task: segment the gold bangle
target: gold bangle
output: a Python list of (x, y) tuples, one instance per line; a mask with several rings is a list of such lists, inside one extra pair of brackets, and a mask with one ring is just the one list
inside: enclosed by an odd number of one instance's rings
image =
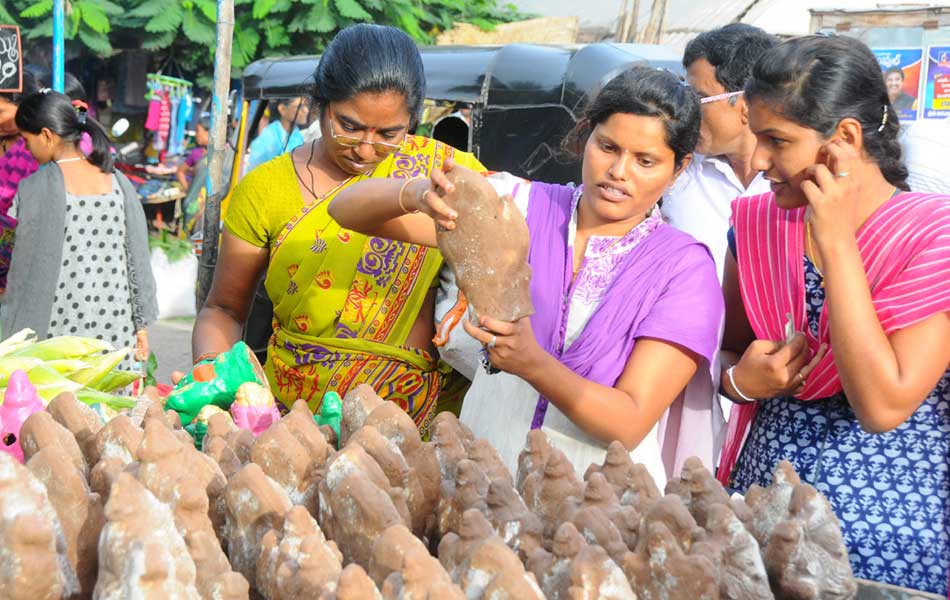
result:
[(398, 197), (398, 204), (400, 208), (404, 214), (414, 214), (419, 212), (418, 208), (417, 210), (410, 211), (406, 208), (403, 202), (403, 195), (406, 188), (413, 182), (417, 180), (426, 179), (422, 177), (409, 178), (400, 189)]

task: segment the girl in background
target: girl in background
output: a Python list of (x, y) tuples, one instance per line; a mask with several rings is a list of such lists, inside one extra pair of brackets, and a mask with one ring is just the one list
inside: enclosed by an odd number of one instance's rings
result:
[[(134, 358), (140, 362), (148, 358), (147, 326), (157, 318), (154, 280), (151, 273), (145, 219), (138, 196), (125, 176), (113, 171), (107, 133), (66, 95), (45, 90), (22, 100), (15, 121), (31, 154), (45, 167), (21, 184), (14, 205), (18, 224), (3, 322), (5, 336), (29, 327), (41, 338), (63, 335), (80, 335), (102, 339), (117, 347), (135, 347)], [(93, 149), (87, 157), (78, 147), (83, 133), (90, 135)]]
[(27, 149), (24, 140), (20, 137), (15, 120), (17, 109), (21, 99), (39, 90), (37, 70), (29, 68), (24, 70), (22, 93), (0, 93), (0, 298), (4, 292), (11, 258), (16, 221), (9, 213), (20, 182), (35, 172), (39, 165)]

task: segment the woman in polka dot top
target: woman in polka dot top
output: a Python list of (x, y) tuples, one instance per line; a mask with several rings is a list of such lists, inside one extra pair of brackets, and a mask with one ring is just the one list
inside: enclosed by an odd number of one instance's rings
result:
[[(9, 335), (27, 326), (42, 336), (77, 335), (100, 338), (118, 347), (134, 347), (134, 352), (127, 360), (127, 369), (133, 359), (143, 362), (148, 356), (147, 325), (157, 317), (154, 280), (149, 266), (146, 221), (137, 194), (124, 176), (113, 171), (108, 139), (102, 127), (86, 115), (84, 105), (74, 106), (67, 96), (46, 89), (22, 100), (15, 120), (30, 152), (44, 168), (22, 182), (12, 209), (19, 219), (3, 317), (3, 335)], [(78, 148), (83, 133), (90, 135), (94, 147), (87, 157)]]

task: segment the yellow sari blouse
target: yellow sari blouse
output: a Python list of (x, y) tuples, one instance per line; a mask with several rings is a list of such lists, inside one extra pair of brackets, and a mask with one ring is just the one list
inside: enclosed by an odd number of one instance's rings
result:
[(413, 419), (424, 435), (433, 417), (443, 378), (435, 358), (424, 350), (407, 347), (405, 343), (443, 261), (436, 249), (359, 234), (342, 228), (328, 215), (327, 205), (337, 191), (369, 177), (405, 178), (428, 176), (432, 168), (441, 168), (447, 157), (453, 157), (456, 163), (482, 172), (484, 168), (470, 153), (463, 153), (432, 139), (408, 135), (402, 149), (381, 162), (371, 174), (356, 177), (324, 197), (307, 204), (303, 200), (290, 154), (285, 154), (252, 171), (236, 188), (224, 223), (228, 232), (258, 247), (269, 247), (270, 257), (265, 286), (274, 305), (274, 333), (271, 338), (265, 370), (278, 401), (286, 407), (302, 397), (316, 412), (325, 393), (334, 390), (342, 396), (359, 384), (368, 383), (384, 398), (397, 402)]

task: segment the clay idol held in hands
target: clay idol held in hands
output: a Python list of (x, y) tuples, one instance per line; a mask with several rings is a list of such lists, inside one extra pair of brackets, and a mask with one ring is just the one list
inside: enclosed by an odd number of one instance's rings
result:
[(467, 299), (471, 319), (475, 324), (482, 315), (512, 322), (535, 313), (530, 296), (531, 269), (528, 263), (529, 231), (524, 217), (509, 195), (499, 196), (485, 178), (472, 170), (457, 165), (445, 174), (456, 187), (443, 197), (443, 201), (458, 214), (455, 229), (439, 227), (436, 236), (439, 249), (456, 276), (456, 283)]

